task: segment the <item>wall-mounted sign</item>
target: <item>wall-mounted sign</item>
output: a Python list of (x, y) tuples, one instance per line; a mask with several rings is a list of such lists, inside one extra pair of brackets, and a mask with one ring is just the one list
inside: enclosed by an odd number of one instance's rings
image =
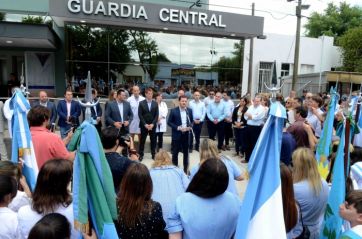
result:
[(198, 35), (222, 37), (235, 38), (248, 38), (263, 35), (263, 18), (254, 16), (236, 14), (221, 12), (183, 8), (179, 8), (171, 6), (116, 0), (50, 0), (49, 13), (58, 25), (62, 26), (66, 22), (78, 22), (106, 25), (116, 25), (131, 28), (148, 30), (153, 31), (165, 31), (175, 33)]

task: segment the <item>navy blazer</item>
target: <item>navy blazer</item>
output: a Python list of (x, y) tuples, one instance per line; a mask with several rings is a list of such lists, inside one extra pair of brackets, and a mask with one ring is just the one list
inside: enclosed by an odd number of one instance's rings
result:
[[(103, 113), (100, 103), (100, 102), (95, 106), (96, 109), (93, 108), (95, 107), (91, 107), (90, 106), (91, 111), (91, 115), (92, 119), (96, 120), (98, 116), (99, 117), (102, 117), (102, 113)], [(85, 116), (85, 112), (86, 108), (81, 106), (83, 115), (84, 118)], [(95, 102), (99, 99), (95, 99), (94, 102)], [(83, 101), (82, 101), (82, 102), (86, 103)]]
[[(59, 116), (58, 125), (61, 127), (69, 126), (70, 125), (66, 122), (67, 120), (67, 108), (66, 101), (64, 100), (60, 100), (57, 107), (57, 112)], [(81, 107), (79, 103), (79, 102), (72, 100), (71, 103), (71, 109), (70, 116), (74, 117), (76, 120), (76, 122), (75, 123), (79, 125), (79, 117), (81, 114)]]
[[(106, 125), (109, 126), (114, 126), (114, 123), (117, 122), (122, 122), (121, 115), (119, 110), (118, 103), (117, 101), (111, 101), (113, 102), (108, 102), (106, 109), (105, 116)], [(123, 121), (129, 121), (130, 124), (133, 119), (133, 113), (131, 109), (130, 103), (126, 101), (123, 101)], [(128, 130), (128, 127), (125, 128)]]
[[(183, 124), (182, 123), (180, 109), (179, 107), (174, 107), (176, 108), (171, 109), (167, 124), (172, 128), (172, 140), (177, 140), (181, 138), (182, 132), (176, 129)], [(187, 112), (186, 110), (188, 116), (187, 119), (187, 125), (188, 127), (192, 127), (193, 117), (192, 110), (189, 108), (187, 108)]]
[[(55, 123), (57, 118), (57, 111), (56, 107), (54, 103), (50, 101), (47, 102), (47, 107), (50, 111), (50, 126), (53, 123)], [(33, 107), (40, 105), (40, 101), (38, 100), (34, 102), (32, 106)]]
[(145, 124), (152, 124), (154, 125), (154, 129), (156, 129), (157, 124), (159, 115), (159, 109), (158, 105), (156, 101), (152, 100), (151, 106), (151, 110), (149, 110), (147, 100), (145, 99), (139, 103), (138, 111), (138, 115), (140, 120), (139, 127), (142, 129), (146, 129), (145, 126)]

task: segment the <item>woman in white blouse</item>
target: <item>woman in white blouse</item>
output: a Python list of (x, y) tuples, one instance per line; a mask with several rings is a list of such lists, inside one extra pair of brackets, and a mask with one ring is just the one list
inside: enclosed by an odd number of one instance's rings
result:
[(163, 146), (163, 133), (166, 132), (167, 128), (166, 118), (168, 114), (168, 109), (167, 104), (163, 101), (162, 100), (162, 95), (161, 93), (157, 93), (155, 97), (156, 97), (156, 102), (158, 103), (159, 109), (159, 117), (156, 129), (157, 145), (159, 151)]

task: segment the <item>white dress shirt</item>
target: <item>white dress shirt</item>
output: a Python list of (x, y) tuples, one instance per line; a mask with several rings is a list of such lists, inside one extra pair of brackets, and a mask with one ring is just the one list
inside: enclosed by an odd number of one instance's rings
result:
[(71, 102), (66, 101), (67, 111), (67, 116), (69, 117), (71, 114)]
[(189, 104), (189, 106), (192, 110), (193, 118), (195, 120), (199, 120), (203, 122), (206, 114), (206, 108), (204, 102), (200, 101), (200, 99), (197, 103), (195, 100), (191, 100)]
[[(244, 116), (244, 117), (247, 121), (247, 125), (256, 126), (261, 126), (264, 122), (265, 113), (265, 109), (264, 107), (260, 105), (256, 107), (253, 105), (251, 105), (248, 109), (245, 115)], [(246, 115), (247, 114), (251, 114), (252, 115), (252, 119), (248, 119), (248, 118)]]
[(186, 109), (184, 109), (180, 108), (181, 119), (182, 125), (181, 124), (182, 128), (188, 127), (187, 126), (187, 118)]
[(125, 121), (124, 120), (123, 113), (123, 102), (116, 102), (118, 103), (118, 107), (120, 112), (121, 118), (121, 122)]

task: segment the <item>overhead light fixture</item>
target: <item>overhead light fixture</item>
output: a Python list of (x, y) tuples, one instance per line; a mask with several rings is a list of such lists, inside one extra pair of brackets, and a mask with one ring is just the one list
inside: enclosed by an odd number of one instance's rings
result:
[(167, 31), (169, 29), (166, 27), (164, 27), (163, 30)]
[(235, 37), (235, 34), (233, 33), (229, 36)]
[(8, 44), (12, 44), (14, 42), (10, 40), (7, 40), (6, 43)]
[(86, 21), (84, 20), (80, 20), (81, 23), (86, 23)]

